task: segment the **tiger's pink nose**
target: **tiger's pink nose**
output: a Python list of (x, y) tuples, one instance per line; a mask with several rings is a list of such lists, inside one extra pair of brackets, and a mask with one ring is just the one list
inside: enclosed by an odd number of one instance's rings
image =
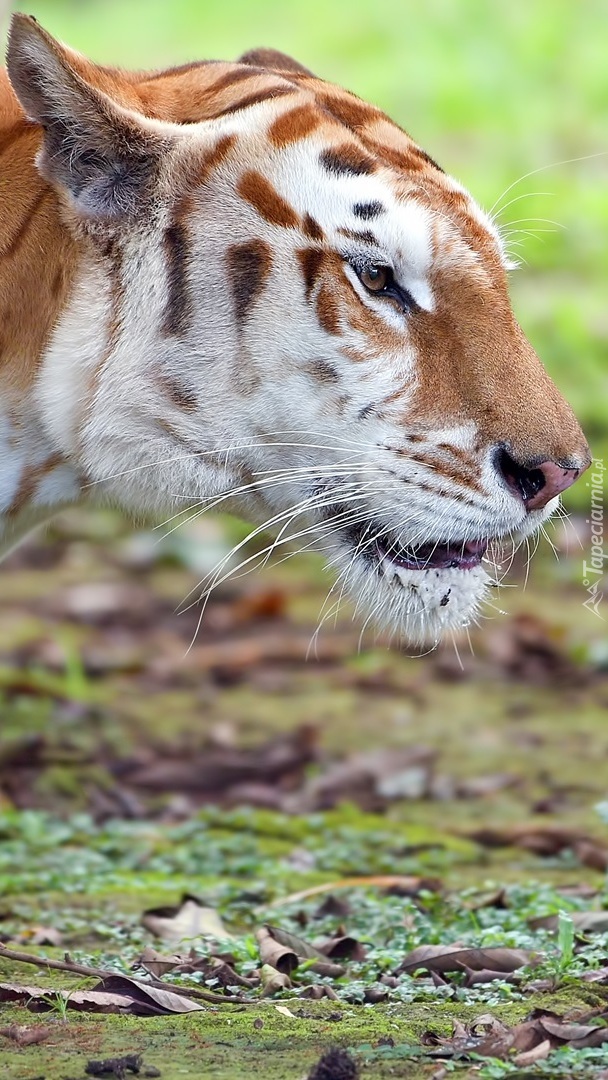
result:
[(497, 466), (509, 488), (523, 500), (527, 510), (536, 510), (544, 508), (551, 500), (571, 486), (588, 466), (589, 462), (585, 461), (580, 467), (564, 467), (553, 461), (546, 461), (532, 468), (526, 468), (519, 464), (506, 452), (502, 451)]
[(554, 462), (547, 461), (537, 467), (537, 471), (541, 473), (544, 478), (544, 483), (537, 493), (526, 501), (527, 509), (531, 510), (544, 508), (550, 500), (563, 492), (575, 482), (581, 473), (581, 468), (564, 468)]

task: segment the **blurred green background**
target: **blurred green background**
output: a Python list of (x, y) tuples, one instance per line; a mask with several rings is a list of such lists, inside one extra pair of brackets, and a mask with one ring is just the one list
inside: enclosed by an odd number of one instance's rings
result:
[[(499, 220), (523, 266), (512, 278), (513, 299), (522, 324), (550, 371), (581, 417), (597, 457), (608, 453), (608, 314), (605, 295), (608, 282), (608, 66), (606, 58), (608, 6), (604, 0), (512, 0), (508, 5), (479, 0), (429, 0), (422, 6), (404, 0), (386, 5), (359, 0), (226, 0), (222, 4), (192, 0), (32, 0), (16, 6), (35, 15), (52, 33), (100, 62), (152, 68), (202, 58), (232, 58), (257, 45), (273, 46), (294, 55), (319, 74), (378, 104), (411, 133), (446, 169), (463, 181), (486, 208), (498, 205)], [(574, 504), (584, 505), (584, 488), (573, 491)]]

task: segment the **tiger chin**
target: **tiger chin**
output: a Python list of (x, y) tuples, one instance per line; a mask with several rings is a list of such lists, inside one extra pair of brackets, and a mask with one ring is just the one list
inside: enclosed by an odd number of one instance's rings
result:
[(131, 72), (95, 64), (53, 38), (30, 17), (15, 15), (0, 87), (0, 549), (6, 551), (31, 529), (67, 506), (110, 502), (133, 516), (163, 517), (220, 506), (274, 533), (275, 548), (290, 540), (321, 549), (337, 576), (328, 601), (349, 593), (359, 614), (413, 643), (428, 643), (475, 618), (493, 577), (487, 557), (506, 538), (528, 536), (549, 516), (562, 493), (590, 463), (589, 450), (578, 423), (518, 325), (508, 299), (509, 260), (494, 222), (463, 187), (378, 108), (320, 78), (289, 57), (270, 49), (253, 50), (235, 62), (208, 61), (157, 72)]

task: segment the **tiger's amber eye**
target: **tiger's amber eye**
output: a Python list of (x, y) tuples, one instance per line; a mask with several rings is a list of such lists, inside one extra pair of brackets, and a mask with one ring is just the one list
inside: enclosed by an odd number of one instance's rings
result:
[(360, 271), (360, 279), (365, 288), (372, 292), (382, 292), (388, 286), (390, 272), (387, 267), (376, 265), (372, 265)]

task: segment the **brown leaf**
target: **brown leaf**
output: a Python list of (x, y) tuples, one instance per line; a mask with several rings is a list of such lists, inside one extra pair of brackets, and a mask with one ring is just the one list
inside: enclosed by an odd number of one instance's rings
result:
[(477, 971), (489, 969), (495, 972), (510, 973), (530, 963), (534, 955), (526, 950), (500, 947), (481, 949), (464, 948), (459, 946), (422, 945), (406, 955), (396, 970), (395, 975), (420, 969), (439, 972), (462, 971), (464, 967)]
[(546, 1058), (547, 1058), (552, 1048), (551, 1040), (544, 1040), (528, 1051), (517, 1054), (513, 1059), (514, 1063), (518, 1066), (526, 1067)]
[[(594, 911), (584, 912), (576, 911), (567, 913), (574, 924), (575, 930), (579, 933), (604, 933), (608, 931), (608, 911)], [(545, 929), (553, 931), (558, 930), (558, 915), (552, 915), (530, 919), (527, 924), (533, 929)]]
[(124, 771), (123, 775), (131, 784), (151, 790), (191, 791), (211, 795), (222, 795), (237, 785), (275, 783), (288, 776), (297, 775), (317, 757), (317, 730), (311, 725), (302, 725), (294, 731), (254, 747), (241, 749), (228, 746), (211, 746), (198, 755), (171, 758), (166, 755), (149, 764)]
[(300, 959), (311, 959), (322, 961), (326, 959), (323, 953), (297, 936), (275, 927), (266, 925), (257, 930), (255, 935), (258, 942), (262, 963), (270, 965), (285, 974), (289, 974), (298, 966)]
[(608, 869), (608, 848), (605, 844), (574, 829), (556, 825), (547, 824), (542, 826), (532, 825), (522, 825), (503, 828), (482, 828), (466, 834), (469, 838), (484, 846), (493, 847), (512, 846), (521, 848), (542, 856), (550, 857), (558, 854), (565, 850), (572, 850), (583, 864), (602, 871)]
[(192, 944), (202, 939), (213, 938), (217, 940), (229, 939), (233, 936), (227, 931), (215, 909), (202, 905), (196, 897), (184, 895), (179, 906), (163, 907), (146, 910), (142, 917), (142, 924), (157, 937), (164, 941), (171, 943), (188, 942)]
[(327, 940), (317, 946), (320, 952), (326, 956), (335, 959), (345, 960), (358, 962), (363, 960), (366, 955), (366, 948), (356, 939), (347, 935), (342, 935)]
[(314, 984), (306, 987), (301, 992), (300, 997), (315, 1000), (319, 1000), (323, 998), (328, 998), (332, 1000), (338, 1000), (338, 996), (332, 988), (331, 986), (324, 984)]
[(262, 986), (262, 997), (266, 997), (271, 995), (280, 990), (289, 989), (292, 985), (288, 975), (278, 970), (270, 964), (263, 964), (260, 970), (260, 978)]
[(25, 1046), (37, 1044), (46, 1040), (53, 1032), (52, 1028), (39, 1025), (27, 1026), (15, 1024), (8, 1025), (10, 1026), (0, 1028), (0, 1035), (15, 1041), (20, 1046)]
[(301, 890), (280, 898), (265, 906), (265, 909), (278, 907), (300, 902), (314, 896), (343, 889), (374, 887), (384, 889), (400, 888), (407, 890), (403, 895), (416, 895), (421, 891), (439, 891), (440, 883), (437, 879), (433, 879), (402, 875), (376, 875), (372, 876), (350, 877)]
[(122, 975), (114, 975), (101, 981), (96, 989), (107, 990), (114, 994), (122, 994), (127, 998), (131, 1000), (132, 1004), (128, 1011), (139, 1014), (138, 1009), (143, 1008), (145, 1013), (170, 1014), (186, 1013), (196, 1011), (204, 1011), (204, 1006), (188, 997), (171, 991), (158, 988)]
[(201, 1011), (204, 1007), (191, 999), (166, 991), (162, 991), (122, 976), (113, 976), (102, 981), (90, 990), (54, 990), (18, 984), (0, 984), (0, 1001), (13, 1001), (21, 1003), (34, 1011), (50, 1011), (58, 1001), (64, 1002), (67, 1008), (81, 1011), (103, 1013), (127, 1013), (144, 1016), (195, 1011)]
[(60, 947), (63, 943), (63, 939), (61, 933), (57, 930), (51, 927), (37, 926), (32, 926), (24, 930), (13, 939), (15, 943), (24, 944), (35, 946), (44, 945), (56, 947)]
[(147, 945), (133, 966), (134, 969), (140, 967), (156, 978), (161, 978), (169, 972), (174, 970), (180, 963), (182, 959), (179, 955), (166, 956), (158, 952), (150, 946)]
[[(588, 1025), (580, 1023), (569, 1022), (559, 1017), (543, 1016), (539, 1018), (538, 1022), (547, 1033), (551, 1036), (565, 1042), (570, 1042), (583, 1040), (589, 1036), (593, 1031), (598, 1030), (598, 1025)], [(601, 1028), (606, 1034), (608, 1038), (608, 1029)]]
[(463, 964), (463, 968), (466, 976), (465, 985), (468, 987), (490, 983), (495, 980), (500, 980), (504, 982), (514, 982), (519, 980), (515, 972), (507, 973), (503, 971), (495, 971), (487, 969), (474, 970)]

